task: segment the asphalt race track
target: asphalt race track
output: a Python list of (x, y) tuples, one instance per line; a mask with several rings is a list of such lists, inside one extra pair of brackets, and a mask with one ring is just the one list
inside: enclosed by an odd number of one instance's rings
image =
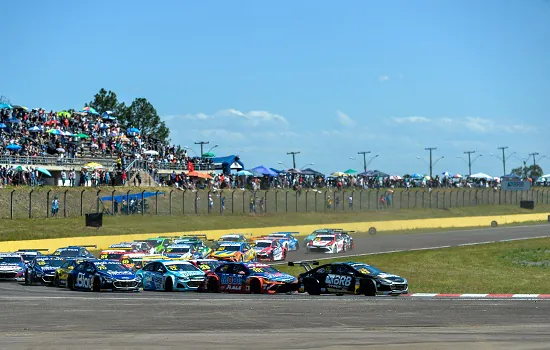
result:
[[(427, 299), (411, 297), (378, 297), (374, 298), (347, 296), (270, 295), (266, 296), (189, 293), (142, 292), (138, 293), (100, 293), (78, 292), (41, 286), (25, 286), (10, 282), (0, 282), (0, 330), (0, 349), (149, 349), (155, 347), (193, 349), (454, 349), (547, 349), (550, 342), (550, 299), (537, 300), (499, 299)], [(356, 249), (353, 253), (425, 248), (530, 237), (546, 236), (547, 226), (527, 226), (468, 231), (454, 231), (442, 233), (399, 235), (360, 236), (356, 238)], [(291, 259), (313, 258), (313, 254), (292, 253)]]

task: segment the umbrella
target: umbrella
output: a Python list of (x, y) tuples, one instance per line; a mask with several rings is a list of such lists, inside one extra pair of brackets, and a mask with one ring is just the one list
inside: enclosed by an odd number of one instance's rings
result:
[(50, 172), (47, 169), (43, 168), (36, 168), (36, 172), (37, 171), (43, 174), (51, 177), (52, 176)]
[(80, 133), (75, 135), (73, 135), (79, 138), (81, 138), (86, 139), (90, 137), (86, 134)]
[(412, 178), (417, 179), (421, 179), (423, 176), (422, 175), (417, 173), (414, 173), (409, 176)]
[(297, 169), (291, 168), (292, 169), (288, 169), (287, 172), (293, 174), (301, 174), (301, 171)]
[(61, 148), (57, 148), (56, 151), (59, 153), (65, 153), (66, 152), (65, 149)]
[(204, 157), (215, 157), (215, 154), (211, 152), (207, 152), (202, 155)]
[(70, 137), (75, 136), (75, 135), (68, 131), (64, 131), (66, 132), (63, 132), (63, 136), (67, 136)]
[(14, 104), (13, 109), (19, 109), (27, 111), (28, 109), (28, 108), (24, 106), (15, 105)]
[(22, 166), (17, 166), (14, 170), (18, 171), (19, 172), (25, 171), (24, 170)]
[(469, 176), (470, 178), (477, 179), (484, 179), (489, 181), (493, 180), (493, 177), (484, 173), (477, 173)]
[(347, 176), (347, 174), (343, 172), (334, 172), (330, 175), (334, 177), (340, 177)]
[(37, 126), (34, 126), (30, 128), (27, 130), (30, 132), (40, 132), (42, 129), (41, 128)]
[(127, 132), (130, 133), (140, 134), (141, 131), (139, 129), (135, 128), (131, 128), (127, 129)]
[(350, 175), (358, 173), (359, 172), (353, 169), (349, 169), (347, 170), (343, 173)]
[(210, 179), (213, 177), (208, 174), (195, 171), (191, 171), (193, 172), (189, 172), (187, 175), (191, 177), (196, 177), (206, 179)]
[(122, 142), (130, 142), (130, 138), (129, 140), (126, 136), (122, 136), (118, 139)]
[(442, 173), (443, 177), (449, 177), (450, 175), (450, 173), (446, 171)]
[(61, 130), (57, 129), (51, 129), (46, 132), (49, 133), (53, 135), (64, 135), (64, 134)]
[(103, 167), (104, 166), (99, 163), (95, 162), (90, 162), (83, 165), (82, 168), (87, 169), (102, 169)]
[(10, 109), (14, 108), (9, 104), (5, 103), (0, 103), (0, 109)]
[(107, 111), (102, 114), (102, 119), (105, 120), (116, 120), (116, 117), (115, 117), (111, 115), (109, 115), (113, 112), (111, 111)]
[(62, 117), (69, 118), (67, 119), (71, 118), (71, 114), (69, 112), (65, 111), (59, 111), (61, 112), (57, 112), (57, 116)]
[(148, 155), (157, 155), (160, 153), (154, 150), (148, 150), (144, 152), (143, 153), (143, 154)]
[(2, 123), (0, 123), (0, 129), (7, 128), (6, 124)]
[(462, 178), (462, 175), (460, 174), (455, 174), (454, 173), (453, 178)]
[(11, 144), (7, 146), (6, 149), (11, 150), (20, 150), (21, 148), (21, 146), (16, 144)]
[(272, 176), (276, 176), (279, 174), (274, 171), (263, 166), (259, 166), (249, 170), (252, 172), (255, 172), (260, 174), (263, 175)]
[(11, 123), (16, 124), (16, 123), (20, 123), (22, 122), (18, 119), (13, 117), (10, 118), (6, 120), (7, 123)]
[(81, 112), (91, 114), (99, 115), (99, 114), (94, 108), (90, 107), (84, 107), (81, 111)]
[(240, 170), (242, 171), (238, 171), (237, 174), (239, 176), (253, 176), (253, 175), (250, 171), (244, 170)]

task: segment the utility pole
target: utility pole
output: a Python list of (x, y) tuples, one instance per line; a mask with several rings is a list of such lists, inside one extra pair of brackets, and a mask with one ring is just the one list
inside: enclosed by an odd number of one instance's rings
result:
[(295, 156), (301, 152), (297, 151), (294, 151), (292, 152), (287, 152), (287, 155), (292, 155), (293, 161), (293, 169), (296, 169), (296, 165)]
[(367, 170), (366, 155), (371, 153), (371, 151), (363, 151), (356, 153), (359, 154), (363, 155), (364, 165), (364, 172), (368, 171)]
[(533, 157), (533, 165), (535, 168), (536, 164), (536, 156), (540, 154), (538, 152), (535, 152), (531, 153), (528, 155)]
[(468, 154), (468, 159), (469, 173), (469, 177), (472, 173), (471, 168), (472, 163), (471, 160), (471, 154), (475, 153), (477, 151), (465, 151), (464, 154)]
[(498, 147), (499, 150), (502, 150), (502, 154), (503, 168), (503, 175), (506, 175), (506, 163), (505, 150), (508, 149), (508, 146), (501, 146), (503, 147)]
[(432, 178), (433, 163), (432, 162), (432, 154), (433, 150), (437, 150), (437, 148), (435, 147), (429, 147), (424, 149), (429, 151), (429, 163), (430, 169), (429, 167), (430, 174), (430, 178)]
[(200, 157), (202, 158), (203, 156), (203, 146), (209, 144), (209, 141), (201, 141), (193, 143), (196, 144), (200, 145), (201, 149)]

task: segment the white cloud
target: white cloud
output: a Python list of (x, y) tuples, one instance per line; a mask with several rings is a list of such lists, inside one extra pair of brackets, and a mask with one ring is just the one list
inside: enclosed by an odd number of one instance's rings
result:
[(236, 121), (244, 122), (243, 124), (250, 126), (258, 126), (265, 123), (270, 123), (276, 125), (287, 125), (289, 124), (286, 118), (280, 115), (266, 111), (254, 111), (244, 112), (234, 109), (227, 109), (221, 110), (213, 114), (207, 114), (203, 113), (179, 115), (173, 115), (164, 117), (165, 120), (169, 121), (214, 121), (222, 123), (228, 121), (232, 123)]
[(353, 127), (357, 124), (355, 120), (354, 120), (346, 114), (340, 111), (337, 111), (337, 119), (340, 124), (346, 127)]
[(409, 116), (411, 117), (394, 118), (390, 119), (392, 120), (396, 123), (400, 124), (409, 123), (426, 123), (430, 122), (430, 119), (425, 117), (417, 116)]
[(385, 82), (389, 80), (391, 78), (387, 75), (382, 75), (379, 77), (379, 81), (381, 82)]

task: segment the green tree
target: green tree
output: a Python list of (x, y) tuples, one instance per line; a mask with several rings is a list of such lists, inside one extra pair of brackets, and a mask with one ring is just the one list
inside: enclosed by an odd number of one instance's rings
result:
[(125, 109), (121, 124), (127, 128), (134, 127), (139, 129), (142, 135), (155, 138), (165, 142), (169, 142), (169, 130), (164, 121), (162, 121), (152, 104), (144, 98), (136, 98), (129, 107)]
[(127, 108), (124, 103), (119, 102), (116, 93), (112, 91), (108, 91), (103, 88), (101, 88), (99, 92), (95, 95), (93, 100), (85, 104), (86, 107), (91, 107), (95, 109), (98, 113), (102, 113), (108, 111), (112, 111), (114, 116), (118, 118), (120, 122), (125, 122), (121, 120), (126, 114), (125, 112)]
[(543, 172), (542, 168), (538, 165), (533, 165), (527, 166), (525, 162), (524, 163), (523, 167), (519, 167), (512, 169), (512, 174), (518, 175), (519, 176), (523, 178), (537, 178), (542, 176)]

